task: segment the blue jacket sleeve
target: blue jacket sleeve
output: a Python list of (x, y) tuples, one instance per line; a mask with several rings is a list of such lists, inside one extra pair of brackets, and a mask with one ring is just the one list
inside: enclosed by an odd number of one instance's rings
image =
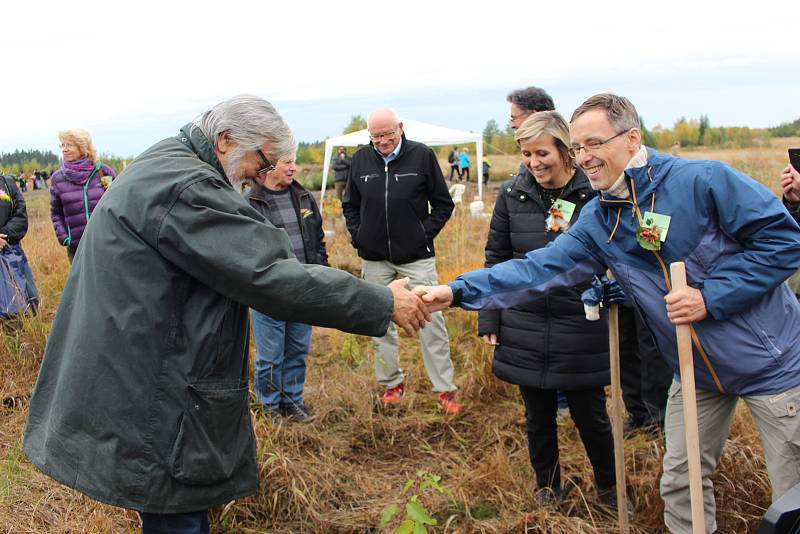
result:
[(709, 166), (706, 183), (708, 197), (716, 209), (720, 228), (742, 246), (742, 251), (727, 258), (716, 266), (704, 282), (701, 290), (707, 310), (715, 319), (721, 320), (745, 309), (783, 282), (800, 267), (800, 229), (776, 196), (764, 186), (753, 179), (721, 163), (715, 163)]
[(570, 233), (564, 234), (543, 248), (532, 251), (526, 254), (525, 258), (508, 260), (490, 267), (463, 274), (448, 284), (454, 292), (454, 304), (467, 309), (502, 309), (535, 299), (551, 289), (558, 287), (568, 287), (587, 280), (594, 275), (603, 273), (605, 269), (599, 258), (592, 255), (588, 240), (583, 238), (578, 225), (574, 225)]

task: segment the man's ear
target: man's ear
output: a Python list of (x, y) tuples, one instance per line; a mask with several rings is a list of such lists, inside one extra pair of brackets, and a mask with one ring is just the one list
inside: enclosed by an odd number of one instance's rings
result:
[(641, 136), (641, 132), (639, 128), (632, 128), (625, 137), (629, 145), (629, 148), (633, 150), (634, 153), (638, 151), (641, 144), (642, 137)]
[(217, 149), (221, 154), (225, 154), (225, 153), (233, 148), (233, 142), (228, 131), (226, 131), (219, 134), (218, 139), (217, 145)]

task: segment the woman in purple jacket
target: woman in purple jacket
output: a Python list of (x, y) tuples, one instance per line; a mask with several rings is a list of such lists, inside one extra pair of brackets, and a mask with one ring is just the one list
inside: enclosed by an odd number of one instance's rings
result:
[(81, 128), (61, 131), (58, 135), (61, 145), (64, 162), (62, 167), (53, 173), (51, 189), (51, 217), (57, 239), (61, 245), (66, 247), (69, 261), (72, 262), (80, 240), (92, 212), (116, 173), (112, 168), (97, 161), (97, 153), (89, 133)]

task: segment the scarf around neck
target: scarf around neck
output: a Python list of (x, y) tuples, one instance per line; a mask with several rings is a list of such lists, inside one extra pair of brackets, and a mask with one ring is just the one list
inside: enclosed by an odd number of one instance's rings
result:
[(88, 178), (91, 174), (95, 165), (89, 158), (84, 158), (71, 162), (64, 162), (61, 169), (62, 173), (67, 180), (71, 182), (80, 184), (85, 183)]
[[(626, 199), (630, 198), (630, 193), (627, 187), (624, 170), (623, 172), (615, 182), (608, 189), (603, 192), (622, 199)], [(647, 165), (647, 149), (645, 145), (641, 145), (638, 151), (633, 155), (625, 169), (626, 170), (641, 167)]]

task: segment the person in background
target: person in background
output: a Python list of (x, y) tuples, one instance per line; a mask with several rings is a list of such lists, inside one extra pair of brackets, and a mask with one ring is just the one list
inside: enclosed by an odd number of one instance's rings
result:
[(800, 223), (800, 170), (796, 169), (789, 162), (782, 172), (780, 180), (782, 191), (782, 202), (796, 222)]
[(621, 303), (618, 307), (620, 359), (620, 377), (624, 403), (629, 416), (624, 425), (623, 433), (627, 438), (639, 433), (651, 438), (661, 436), (663, 432), (668, 395), (673, 376), (673, 372), (662, 357), (648, 329), (638, 311), (628, 303)]
[(345, 189), (348, 173), (351, 163), (351, 159), (347, 154), (345, 147), (339, 147), (337, 155), (333, 163), (335, 193), (340, 202), (342, 201), (344, 189)]
[[(538, 87), (532, 86), (513, 90), (507, 95), (506, 100), (509, 104), (509, 125), (514, 131), (530, 116), (541, 111), (551, 111), (555, 110), (554, 102), (551, 96), (544, 90)], [(570, 415), (566, 398), (563, 392), (558, 391), (558, 405), (557, 420), (559, 424), (564, 423)], [(518, 168), (517, 178), (533, 181), (534, 179), (524, 162)]]
[(66, 247), (68, 259), (72, 263), (84, 231), (95, 207), (117, 173), (112, 168), (98, 161), (97, 151), (93, 144), (90, 134), (85, 130), (79, 128), (61, 131), (58, 135), (64, 160), (62, 166), (53, 173), (50, 192), (51, 198), (51, 218), (57, 239), (62, 246)]
[(20, 173), (18, 177), (16, 177), (16, 181), (18, 182), (18, 186), (21, 192), (28, 192), (27, 181), (25, 178), (24, 173)]
[[(591, 322), (585, 318), (580, 294), (590, 286), (591, 278), (571, 286), (555, 290), (542, 298), (521, 302), (511, 308), (500, 310), (483, 310), (479, 312), (478, 333), (486, 343), (495, 346), (492, 370), (499, 379), (518, 385), (525, 405), (529, 454), (539, 489), (535, 497), (540, 504), (554, 504), (569, 490), (562, 487), (559, 456), (557, 417), (559, 391), (563, 393), (593, 468), (600, 501), (607, 505), (616, 506), (613, 442), (604, 389), (609, 382), (608, 332), (606, 320)], [(515, 136), (528, 171), (501, 185), (494, 209), (485, 251), (487, 267), (515, 258), (523, 258), (528, 252), (542, 248), (569, 231), (585, 204), (596, 196), (587, 179), (568, 152), (569, 130), (566, 121), (556, 111), (544, 111), (529, 116), (516, 131)]]
[(488, 184), (489, 178), (490, 173), (491, 163), (488, 157), (484, 156), (482, 160), (482, 164), (483, 182), (484, 188)]
[[(362, 260), (362, 271), (364, 280), (386, 285), (399, 277), (408, 277), (413, 285), (426, 284), (426, 280), (438, 280), (435, 258), (434, 240), (451, 216), (454, 206), (435, 154), (428, 146), (405, 138), (402, 124), (395, 111), (389, 108), (381, 108), (370, 113), (367, 121), (371, 143), (355, 151), (343, 203), (343, 211), (352, 243)], [(433, 314), (431, 323), (420, 334), (420, 343), (426, 370), (444, 414), (457, 414), (463, 406), (455, 399), (454, 367), (452, 363), (448, 335), (442, 313)], [(384, 406), (399, 404), (404, 393), (404, 372), (400, 365), (397, 329), (391, 328), (385, 336), (374, 338), (378, 348), (375, 360), (376, 379), (384, 389), (381, 399)]]
[[(255, 379), (254, 390), (263, 410), (275, 425), (284, 417), (303, 423), (309, 422), (314, 418), (304, 399), (306, 364), (312, 330), (311, 325), (301, 322), (278, 320), (253, 308), (252, 312), (254, 340), (256, 344)], [(317, 204), (310, 192), (293, 178), (297, 168), (295, 163), (296, 147), (292, 146), (287, 153), (277, 155), (275, 168), (256, 176), (254, 186), (246, 195), (249, 204), (274, 225), (285, 230), (295, 256), (301, 263), (328, 265), (321, 215)]]
[(457, 174), (459, 181), (463, 180), (462, 179), (462, 174), (460, 168), (460, 155), (458, 147), (454, 146), (452, 151), (449, 152), (448, 157), (448, 162), (450, 165), (450, 174), (447, 181), (452, 181), (454, 173)]
[[(796, 222), (800, 225), (800, 171), (794, 168), (790, 162), (782, 172), (780, 180), (782, 191), (782, 202)], [(800, 269), (787, 280), (787, 283), (794, 293), (800, 300)]]
[(466, 147), (462, 149), (459, 155), (459, 164), (461, 176), (462, 178), (465, 177), (465, 179), (468, 183), (470, 180), (470, 171), (469, 164), (470, 162), (468, 149)]
[[(7, 283), (16, 285), (15, 289), (20, 289), (25, 302), (13, 303), (21, 308), (16, 313), (28, 311), (36, 314), (38, 309), (39, 296), (31, 268), (23, 249), (21, 242), (28, 230), (28, 218), (25, 199), (19, 189), (13, 176), (4, 176), (0, 173), (0, 253), (6, 256), (8, 269), (5, 269), (0, 278)], [(14, 269), (24, 280), (24, 288), (20, 287), (22, 283), (16, 284)], [(0, 314), (6, 315), (5, 310), (0, 310)]]

